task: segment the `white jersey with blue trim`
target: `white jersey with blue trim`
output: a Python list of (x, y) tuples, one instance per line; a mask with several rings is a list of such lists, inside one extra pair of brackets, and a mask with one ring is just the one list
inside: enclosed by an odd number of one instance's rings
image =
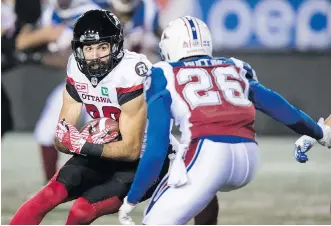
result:
[(125, 38), (124, 45), (125, 47), (134, 51), (141, 52), (147, 55), (151, 59), (155, 58), (153, 52), (157, 47), (158, 43), (158, 39), (155, 35), (159, 29), (159, 14), (158, 9), (153, 0), (141, 0), (135, 9), (132, 18), (128, 22), (124, 24), (124, 34)]
[[(160, 29), (159, 20), (159, 12), (157, 6), (153, 0), (139, 0), (138, 4), (135, 7), (129, 19), (125, 13), (121, 19), (122, 14), (117, 15), (121, 21), (123, 27), (124, 39), (124, 48), (147, 55), (150, 60), (153, 61), (159, 60), (158, 55), (156, 52), (159, 39), (155, 36), (159, 33)], [(101, 7), (105, 9), (112, 9), (111, 1), (101, 0), (92, 0)]]
[[(156, 29), (159, 24), (159, 12), (157, 7), (153, 0), (140, 0), (137, 6), (134, 8), (132, 16), (129, 21), (123, 25), (124, 27), (124, 33), (130, 33), (131, 30), (137, 28), (144, 28), (145, 31), (152, 32)], [(91, 0), (95, 3), (100, 7), (104, 9), (111, 9), (112, 7), (111, 0), (107, 1), (108, 0)]]
[(96, 9), (101, 9), (98, 5), (91, 1), (87, 1), (79, 4), (78, 5), (64, 10), (58, 9), (53, 5), (49, 5), (45, 10), (42, 15), (41, 20), (41, 25), (43, 26), (53, 24), (62, 24), (66, 25), (70, 28), (73, 29), (75, 23), (78, 18), (84, 13), (89, 10)]
[(159, 14), (158, 9), (153, 0), (142, 0), (136, 8), (133, 15), (131, 20), (132, 24), (132, 29), (134, 29), (138, 27), (143, 27), (145, 31), (150, 32), (154, 32), (156, 28), (157, 29), (159, 21)]
[(72, 7), (65, 10), (57, 9), (55, 5), (49, 5), (45, 10), (42, 15), (40, 22), (41, 26), (57, 25), (61, 24), (67, 26), (60, 35), (55, 42), (48, 44), (48, 50), (52, 52), (56, 52), (58, 51), (65, 50), (70, 47), (71, 41), (73, 34), (73, 28), (76, 21), (82, 14), (89, 10), (94, 9), (99, 9), (100, 7), (94, 3), (89, 1), (87, 1), (78, 4)]
[[(323, 131), (311, 118), (298, 109), (292, 106), (278, 94), (258, 83), (255, 72), (248, 64), (236, 59), (202, 57), (170, 64), (164, 62), (156, 63), (149, 73), (144, 83), (144, 89), (148, 107), (148, 115), (149, 123), (147, 131), (147, 141), (145, 153), (141, 160), (132, 185), (127, 197), (129, 203), (137, 204), (159, 175), (162, 163), (167, 153), (168, 137), (170, 129), (170, 119), (174, 118), (182, 133), (181, 146), (187, 147), (184, 164), (173, 162), (169, 172), (169, 176), (164, 177), (152, 197), (149, 205), (145, 212), (143, 224), (185, 224), (205, 206), (215, 194), (215, 191), (241, 187), (249, 182), (253, 175), (247, 174), (254, 171), (258, 150), (257, 146), (254, 142), (255, 133), (253, 127), (255, 116), (255, 107), (301, 134), (307, 134), (320, 140), (323, 135)], [(171, 212), (169, 208), (175, 200), (179, 200), (176, 205), (182, 211), (178, 214), (177, 207)], [(230, 179), (234, 176), (230, 173), (235, 165), (237, 174), (235, 181)], [(206, 179), (206, 175), (198, 174), (206, 169), (210, 169), (207, 174), (213, 176)], [(191, 208), (184, 209), (182, 203), (192, 202)], [(197, 194), (197, 190), (204, 201), (193, 196), (187, 196), (187, 194)], [(237, 154), (237, 162), (233, 162), (233, 153)], [(181, 161), (182, 152), (177, 157)], [(204, 194), (210, 194), (209, 198), (205, 198)], [(192, 213), (192, 205), (195, 209), (196, 213)], [(209, 167), (222, 165), (221, 167), (211, 168)], [(224, 160), (222, 164), (218, 164), (220, 160)], [(208, 189), (203, 181), (208, 183)], [(164, 213), (171, 213), (164, 217)]]

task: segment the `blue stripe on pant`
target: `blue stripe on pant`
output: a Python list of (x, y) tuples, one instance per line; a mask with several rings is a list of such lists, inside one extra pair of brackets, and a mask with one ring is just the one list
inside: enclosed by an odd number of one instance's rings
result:
[[(167, 185), (167, 183), (169, 175), (167, 175), (162, 181), (155, 191), (147, 208), (145, 212), (145, 215), (147, 215), (151, 209), (163, 194), (171, 187)], [(203, 145), (204, 139), (200, 140), (198, 145), (196, 149), (193, 157), (187, 167), (187, 171), (188, 173), (196, 161), (200, 153), (202, 145)], [(160, 194), (156, 199), (156, 197), (160, 192)]]

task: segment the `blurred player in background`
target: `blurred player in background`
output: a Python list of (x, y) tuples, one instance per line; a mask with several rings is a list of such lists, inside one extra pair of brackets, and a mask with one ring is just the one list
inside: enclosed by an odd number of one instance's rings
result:
[(124, 47), (127, 49), (146, 55), (148, 59), (154, 62), (159, 61), (159, 55), (157, 54), (158, 44), (159, 40), (161, 36), (162, 30), (159, 19), (159, 12), (157, 6), (153, 0), (110, 0), (105, 2), (99, 0), (95, 0), (96, 3), (100, 4), (101, 7), (106, 7), (117, 16), (123, 25), (123, 29), (125, 38)]
[(185, 224), (199, 213), (215, 196), (218, 191), (226, 192), (238, 189), (248, 184), (255, 174), (259, 155), (254, 126), (256, 109), (260, 110), (300, 134), (309, 135), (325, 146), (331, 146), (331, 130), (323, 124), (317, 124), (306, 114), (288, 103), (283, 97), (259, 83), (254, 70), (246, 62), (233, 58), (212, 58), (212, 40), (210, 32), (206, 24), (197, 18), (191, 17), (181, 17), (170, 23), (163, 32), (160, 44), (161, 53), (165, 60), (154, 65), (145, 82), (145, 91), (148, 108), (148, 122), (146, 150), (139, 164), (134, 182), (120, 209), (119, 218), (122, 224), (133, 224), (132, 220), (128, 215), (158, 176), (167, 153), (167, 149), (171, 118), (180, 126), (181, 136), (181, 146), (172, 165), (168, 175), (164, 177), (152, 197), (144, 213), (143, 224)]
[[(14, 37), (15, 29), (16, 15), (14, 11), (14, 1), (9, 1), (1, 0), (1, 44), (2, 42), (1, 49), (1, 72), (3, 73), (13, 68), (15, 64), (14, 53)], [(5, 133), (11, 131), (13, 128), (13, 122), (11, 110), (11, 104), (3, 83), (1, 83), (1, 139)]]
[[(53, 37), (46, 42), (48, 49), (51, 53), (46, 58), (47, 64), (65, 69), (67, 60), (71, 52), (71, 42), (74, 24), (78, 17), (90, 9), (97, 9), (100, 7), (89, 0), (51, 0), (43, 12), (41, 19), (41, 29), (30, 33), (30, 39), (37, 43), (42, 43), (41, 40), (33, 39), (38, 37), (38, 33), (46, 29), (46, 34)], [(58, 152), (55, 150), (54, 143), (55, 130), (63, 101), (62, 91), (65, 86), (65, 82), (63, 82), (54, 89), (46, 100), (46, 104), (36, 125), (35, 132), (35, 137), (40, 147), (45, 178), (45, 183), (47, 183), (54, 175), (57, 169)], [(86, 122), (91, 119), (85, 111), (83, 111), (83, 121)], [(26, 36), (21, 38), (26, 42)]]

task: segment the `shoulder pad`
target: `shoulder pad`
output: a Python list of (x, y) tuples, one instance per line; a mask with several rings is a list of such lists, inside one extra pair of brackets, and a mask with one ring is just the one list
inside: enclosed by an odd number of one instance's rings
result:
[(153, 67), (148, 73), (144, 82), (144, 90), (146, 99), (148, 102), (151, 98), (151, 97), (160, 95), (166, 88), (167, 84), (167, 81), (166, 77), (165, 77), (162, 69), (157, 67)]
[(255, 71), (249, 64), (241, 60), (237, 59), (233, 57), (229, 58), (234, 62), (236, 66), (244, 70), (245, 74), (245, 76), (248, 80), (249, 79), (253, 80), (258, 81)]
[(118, 87), (122, 87), (122, 88), (140, 85), (142, 86), (143, 81), (146, 76), (147, 72), (148, 72), (152, 65), (147, 59), (144, 55), (135, 53), (133, 52), (125, 51), (125, 55), (124, 57), (120, 63), (115, 69), (112, 73), (114, 73), (113, 76), (116, 76), (117, 84)]
[(257, 81), (258, 81), (255, 71), (248, 63), (244, 62), (242, 63), (244, 63), (244, 67), (243, 67), (246, 71), (246, 77), (247, 79), (251, 79)]

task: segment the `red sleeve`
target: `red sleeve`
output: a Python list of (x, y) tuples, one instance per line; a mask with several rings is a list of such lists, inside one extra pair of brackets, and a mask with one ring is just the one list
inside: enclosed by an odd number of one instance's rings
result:
[(68, 83), (74, 86), (75, 84), (75, 82), (71, 77), (67, 76), (67, 83)]

